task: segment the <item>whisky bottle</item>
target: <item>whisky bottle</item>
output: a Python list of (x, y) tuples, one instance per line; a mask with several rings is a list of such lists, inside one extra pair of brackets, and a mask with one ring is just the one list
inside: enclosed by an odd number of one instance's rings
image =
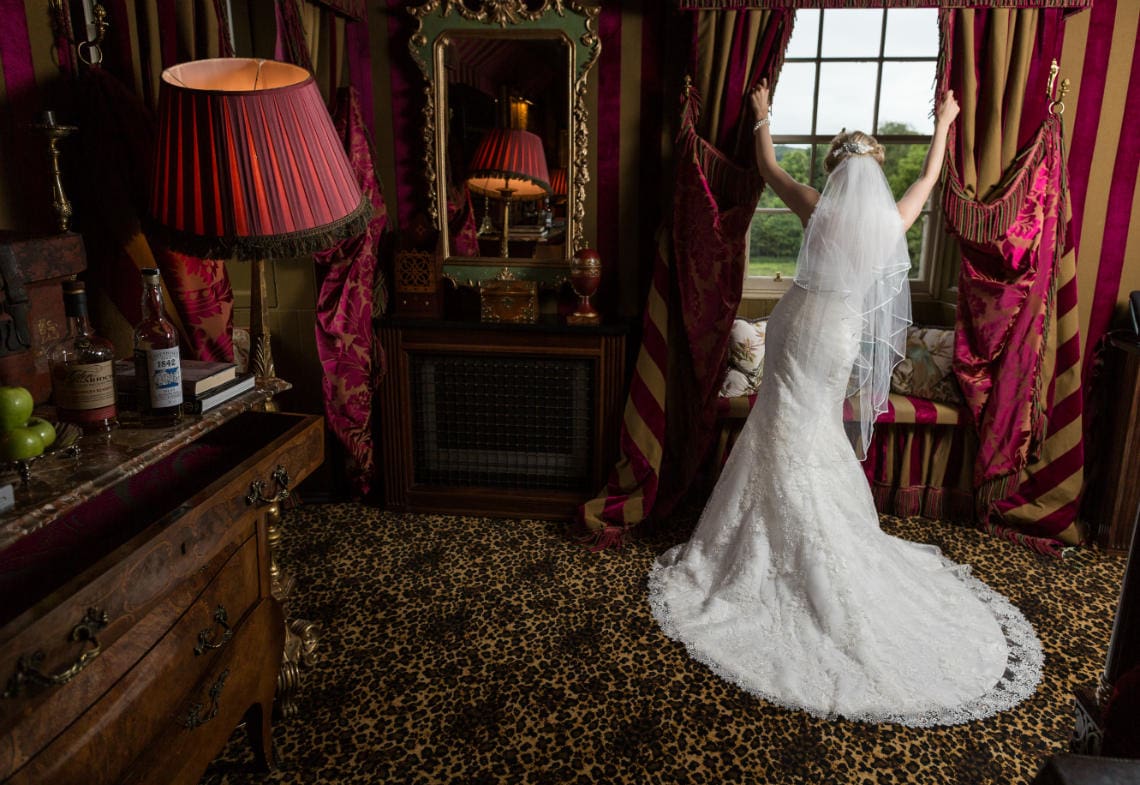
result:
[(87, 299), (84, 282), (68, 280), (63, 287), (64, 308), (67, 321), (67, 335), (49, 349), (49, 363), (58, 420), (73, 423), (88, 432), (108, 431), (118, 424), (113, 374), (114, 348), (110, 341), (96, 335), (88, 316)]
[(152, 427), (175, 424), (180, 418), (183, 398), (178, 336), (175, 327), (165, 316), (160, 275), (156, 268), (142, 269), (143, 292), (141, 301), (143, 317), (134, 330), (134, 355), (136, 388), (138, 407), (143, 425)]

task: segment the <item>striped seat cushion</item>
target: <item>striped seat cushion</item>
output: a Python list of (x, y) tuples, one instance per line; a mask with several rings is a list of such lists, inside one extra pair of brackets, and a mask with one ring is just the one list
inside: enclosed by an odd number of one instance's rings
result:
[[(916, 397), (893, 393), (889, 395), (887, 410), (878, 418), (877, 422), (884, 423), (950, 425), (957, 425), (970, 422), (968, 411), (964, 407), (951, 405)], [(745, 419), (756, 400), (756, 394), (729, 398), (718, 398), (717, 403), (717, 417), (722, 420)], [(846, 420), (854, 419), (850, 401), (844, 401), (844, 416)]]

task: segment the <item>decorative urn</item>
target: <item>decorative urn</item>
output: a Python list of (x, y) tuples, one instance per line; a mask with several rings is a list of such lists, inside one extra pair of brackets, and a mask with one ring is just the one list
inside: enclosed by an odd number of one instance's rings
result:
[(602, 272), (601, 259), (595, 249), (583, 248), (577, 251), (570, 260), (569, 268), (570, 272), (569, 279), (574, 292), (581, 298), (575, 312), (567, 316), (567, 323), (573, 325), (597, 325), (600, 321), (600, 315), (590, 302), (590, 297), (595, 294), (599, 286)]

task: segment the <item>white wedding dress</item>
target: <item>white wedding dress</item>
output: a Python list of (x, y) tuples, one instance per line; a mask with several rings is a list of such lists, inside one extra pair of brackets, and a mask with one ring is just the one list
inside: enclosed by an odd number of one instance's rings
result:
[[(842, 405), (868, 342), (866, 309), (853, 308), (850, 287), (814, 273), (802, 254), (795, 284), (780, 301), (768, 320), (763, 377), (756, 402), (690, 541), (659, 556), (648, 579), (651, 609), (666, 635), (684, 643), (692, 657), (745, 690), (773, 703), (826, 717), (927, 726), (967, 722), (1009, 708), (1033, 693), (1040, 677), (1043, 655), (1032, 626), (1009, 601), (942, 556), (937, 548), (907, 542), (882, 532), (869, 486), (843, 423)], [(820, 251), (819, 235), (839, 232), (842, 221), (832, 220), (845, 203), (828, 183), (807, 227), (804, 252)], [(855, 298), (881, 309), (884, 294), (866, 298), (864, 285)], [(844, 215), (865, 227), (869, 217), (855, 212)]]

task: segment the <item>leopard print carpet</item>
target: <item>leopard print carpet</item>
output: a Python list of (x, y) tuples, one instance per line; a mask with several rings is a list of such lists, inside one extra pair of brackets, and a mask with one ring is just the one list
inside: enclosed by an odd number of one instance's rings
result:
[(927, 520), (883, 518), (884, 529), (905, 538), (937, 544), (953, 560), (972, 564), (976, 575), (1012, 599), (1036, 627), (1046, 652), (1045, 678), (1034, 696), (1011, 711), (967, 725), (929, 729), (814, 719), (804, 713), (776, 708), (720, 680), (659, 631), (646, 602), (646, 578), (653, 556), (685, 538), (696, 520), (690, 515), (620, 551), (592, 553), (568, 540), (560, 523), (394, 514), (354, 504), (305, 506), (287, 515), (281, 565), (298, 579), (288, 615), (321, 623), (320, 663), (304, 674), (297, 714), (274, 728), (279, 769), (268, 775), (254, 773), (243, 733), (238, 732), (202, 781), (211, 785), (247, 783), (608, 783), (922, 783), (1028, 783), (1049, 755), (1064, 751), (1073, 726), (1072, 689), (1094, 685), (1103, 663), (1125, 559), (1086, 549), (1065, 560), (1047, 558), (972, 530)]

